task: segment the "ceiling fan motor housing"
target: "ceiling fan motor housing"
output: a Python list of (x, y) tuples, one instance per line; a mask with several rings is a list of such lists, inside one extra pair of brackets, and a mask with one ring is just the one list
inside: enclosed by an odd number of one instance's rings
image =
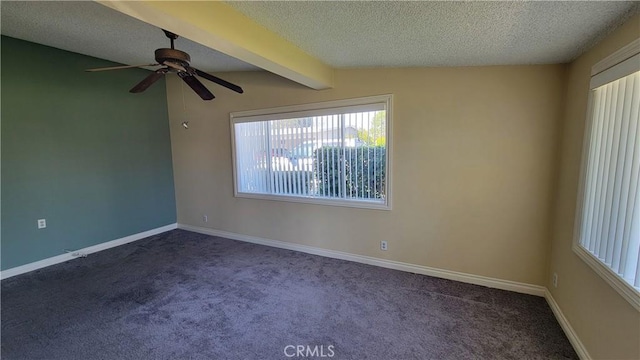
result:
[(185, 52), (175, 49), (161, 48), (155, 50), (155, 58), (157, 62), (161, 64), (168, 60), (179, 64), (183, 66), (188, 66), (191, 59), (189, 55)]

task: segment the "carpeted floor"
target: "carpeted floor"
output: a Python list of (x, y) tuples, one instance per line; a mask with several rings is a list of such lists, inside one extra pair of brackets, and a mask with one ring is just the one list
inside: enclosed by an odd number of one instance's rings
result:
[(309, 358), (371, 359), (578, 359), (543, 298), (504, 291), (285, 250), (256, 245), (178, 230), (163, 234), (37, 271), (4, 280), (1, 285), (1, 350), (3, 359), (271, 359)]

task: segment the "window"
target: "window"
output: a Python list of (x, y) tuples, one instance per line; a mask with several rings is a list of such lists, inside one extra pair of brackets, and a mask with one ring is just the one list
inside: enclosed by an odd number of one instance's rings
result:
[(592, 74), (587, 128), (583, 153), (582, 179), (576, 223), (576, 240), (574, 246), (575, 252), (636, 307), (640, 309), (640, 125), (640, 41), (636, 41), (594, 66)]
[(235, 184), (235, 196), (255, 198), (381, 209), (390, 209), (390, 120), (391, 94), (371, 97), (233, 113), (231, 119)]

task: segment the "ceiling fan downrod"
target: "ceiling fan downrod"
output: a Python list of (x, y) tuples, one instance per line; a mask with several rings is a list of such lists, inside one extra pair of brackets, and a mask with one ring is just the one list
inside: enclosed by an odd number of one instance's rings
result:
[(178, 37), (179, 36), (171, 32), (164, 29), (162, 29), (166, 36), (170, 39), (171, 45), (171, 49), (174, 49), (174, 39), (175, 41)]

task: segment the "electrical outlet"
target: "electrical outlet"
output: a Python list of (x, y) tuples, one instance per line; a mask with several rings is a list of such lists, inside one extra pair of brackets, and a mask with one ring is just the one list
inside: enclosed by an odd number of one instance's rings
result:
[(381, 241), (380, 244), (380, 249), (384, 251), (388, 250), (388, 246), (387, 241)]
[(204, 222), (208, 222), (208, 215), (204, 214), (203, 213), (203, 217), (202, 217)]
[(558, 277), (557, 273), (553, 273), (552, 279), (552, 283), (555, 289), (556, 287), (557, 289), (558, 281)]
[(46, 219), (38, 219), (37, 222), (37, 228), (40, 229), (46, 228)]

